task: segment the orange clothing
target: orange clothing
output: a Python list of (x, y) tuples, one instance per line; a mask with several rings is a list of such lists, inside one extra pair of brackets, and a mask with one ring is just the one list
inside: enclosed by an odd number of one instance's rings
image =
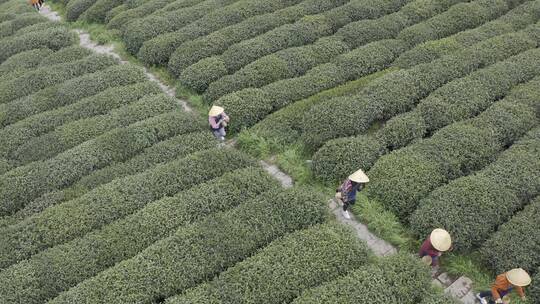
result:
[(501, 298), (500, 293), (501, 292), (505, 291), (511, 288), (514, 288), (521, 297), (524, 297), (525, 295), (523, 288), (519, 286), (515, 286), (511, 284), (508, 280), (506, 276), (506, 272), (497, 276), (495, 282), (492, 284), (491, 289), (493, 299), (496, 300)]
[(40, 3), (39, 2), (39, 0), (29, 0), (29, 3), (33, 5)]

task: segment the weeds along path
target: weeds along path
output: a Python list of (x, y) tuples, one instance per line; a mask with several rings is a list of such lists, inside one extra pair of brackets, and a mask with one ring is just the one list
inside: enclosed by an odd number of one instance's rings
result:
[[(128, 62), (122, 59), (120, 55), (114, 51), (114, 47), (110, 45), (99, 45), (91, 40), (89, 33), (79, 29), (74, 31), (78, 34), (80, 41), (80, 45), (85, 48), (89, 49), (97, 53), (102, 54), (109, 55), (117, 59), (121, 64), (125, 64)], [(186, 100), (176, 98), (176, 90), (161, 81), (145, 67), (143, 67), (145, 75), (147, 76), (150, 81), (157, 83), (163, 92), (167, 95), (174, 98), (181, 107), (187, 112), (192, 112), (192, 108), (188, 104)], [(40, 14), (53, 21), (59, 22), (61, 19), (57, 12), (53, 11), (48, 5), (44, 5), (40, 10)]]

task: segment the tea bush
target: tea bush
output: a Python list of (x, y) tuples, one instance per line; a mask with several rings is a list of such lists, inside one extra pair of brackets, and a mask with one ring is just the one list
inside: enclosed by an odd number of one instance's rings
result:
[[(286, 234), (322, 222), (326, 215), (323, 197), (308, 190), (300, 189), (291, 189), (287, 190), (277, 189), (247, 202), (229, 211), (212, 216), (198, 223), (181, 227), (173, 235), (154, 244), (133, 258), (126, 260), (69, 290), (50, 302), (54, 304), (79, 302), (92, 303), (123, 303), (127, 301), (138, 302), (148, 302), (173, 295), (201, 283), (238, 262), (250, 256), (273, 240)], [(352, 247), (349, 236), (343, 246)], [(332, 253), (336, 254), (335, 247), (326, 246)], [(340, 238), (334, 231), (332, 241)], [(328, 263), (335, 259), (327, 259)]]
[[(1, 285), (0, 294), (4, 300), (16, 302), (39, 303), (56, 296), (61, 292), (91, 277), (125, 259), (129, 259), (155, 242), (166, 237), (180, 226), (188, 225), (215, 213), (230, 209), (240, 204), (254, 199), (265, 191), (277, 189), (279, 184), (261, 169), (248, 168), (235, 171), (172, 196), (150, 203), (136, 213), (77, 239), (38, 254), (9, 268), (0, 274)], [(77, 268), (76, 273), (69, 270)], [(115, 247), (110, 247), (112, 241)], [(57, 280), (60, 276), (63, 280)]]
[(48, 208), (42, 212), (33, 216), (14, 226), (7, 227), (0, 238), (3, 245), (0, 249), (0, 267), (4, 268), (27, 258), (50, 247), (64, 243), (126, 216), (143, 207), (148, 203), (166, 196), (169, 196), (203, 182), (220, 176), (229, 171), (253, 165), (255, 161), (234, 150), (207, 150), (154, 168), (140, 174), (127, 177), (99, 187), (79, 198)]
[(368, 252), (366, 245), (356, 238), (349, 230), (342, 226), (326, 224), (314, 227), (288, 235), (271, 243), (255, 255), (246, 259), (230, 268), (208, 283), (188, 291), (183, 295), (170, 299), (165, 303), (215, 303), (214, 301), (221, 303), (288, 303), (298, 296), (303, 290), (313, 287), (344, 274), (353, 269), (361, 267), (367, 262)]

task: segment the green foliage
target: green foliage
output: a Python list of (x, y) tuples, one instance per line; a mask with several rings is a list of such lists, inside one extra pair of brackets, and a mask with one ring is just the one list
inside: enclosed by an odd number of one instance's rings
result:
[[(206, 15), (202, 18), (188, 25), (177, 31), (162, 35), (145, 42), (139, 51), (138, 56), (141, 60), (147, 64), (166, 64), (174, 50), (184, 43), (201, 37), (228, 26), (242, 22), (249, 18), (281, 9), (289, 6), (297, 4), (303, 0), (277, 0), (273, 1), (257, 0), (251, 0), (249, 1), (239, 1), (212, 12)], [(344, 0), (339, 0), (338, 3), (342, 3)]]
[(123, 99), (126, 104), (105, 114), (83, 119), (68, 123), (56, 128), (54, 131), (32, 139), (23, 144), (15, 151), (13, 159), (20, 165), (24, 165), (30, 162), (49, 159), (62, 152), (113, 129), (122, 128), (142, 120), (153, 117), (166, 112), (173, 111), (179, 107), (174, 99), (161, 94), (159, 95), (148, 95), (138, 99), (127, 100)]
[(40, 68), (47, 67), (51, 67), (52, 65), (56, 65), (66, 63), (73, 62), (94, 54), (91, 50), (82, 47), (78, 45), (70, 46), (59, 50), (49, 55), (42, 58), (38, 66)]
[(144, 42), (162, 34), (175, 31), (197, 20), (214, 11), (239, 0), (206, 0), (192, 6), (176, 10), (168, 11), (161, 14), (156, 14), (143, 18), (134, 20), (125, 27), (123, 33), (123, 39), (129, 52), (136, 55)]
[(253, 160), (233, 150), (222, 149), (203, 151), (175, 161), (154, 168), (141, 174), (129, 176), (99, 187), (79, 198), (49, 208), (13, 226), (8, 227), (0, 237), (3, 245), (0, 249), (0, 267), (4, 268), (27, 258), (47, 248), (67, 242), (130, 214), (143, 207), (148, 203), (166, 196), (170, 196), (178, 192), (222, 175), (227, 172), (255, 164)]
[[(306, 145), (311, 149), (315, 149), (332, 138), (348, 136), (365, 133), (376, 121), (385, 120), (412, 109), (419, 101), (444, 84), (455, 79), (460, 78), (482, 67), (535, 47), (540, 40), (536, 41), (532, 34), (520, 32), (500, 36), (487, 40), (450, 56), (443, 57), (429, 64), (422, 64), (408, 70), (401, 70), (387, 74), (373, 82), (363, 91), (347, 98), (334, 99), (314, 106), (306, 113), (302, 122), (302, 127)], [(540, 28), (536, 24), (532, 30), (536, 33)], [(513, 74), (508, 76), (520, 79)], [(481, 94), (478, 99), (483, 100)]]
[(39, 162), (20, 167), (5, 174), (0, 182), (0, 215), (6, 215), (15, 212), (26, 204), (44, 193), (70, 185), (89, 173), (116, 161), (122, 161), (132, 156), (141, 150), (159, 141), (172, 136), (199, 130), (204, 127), (204, 123), (191, 115), (176, 111), (151, 118), (132, 125), (114, 130), (65, 152), (53, 158), (43, 162)]
[(497, 19), (470, 30), (460, 32), (449, 37), (437, 40), (427, 41), (402, 54), (396, 61), (394, 65), (404, 68), (409, 68), (422, 63), (427, 63), (449, 54), (463, 49), (481, 41), (500, 35), (523, 29), (525, 27), (538, 21), (540, 17), (540, 3), (536, 1), (527, 1), (504, 15)]
[[(314, 155), (315, 165), (315, 174), (323, 179), (333, 181), (343, 178), (352, 168), (360, 167), (367, 171), (383, 153), (385, 148), (392, 150), (404, 147), (430, 133), (454, 122), (460, 121), (477, 115), (497, 100), (503, 97), (516, 85), (532, 78), (540, 72), (540, 53), (536, 48), (522, 53), (471, 74), (466, 77), (449, 82), (431, 94), (419, 103), (415, 110), (395, 117), (388, 121), (375, 135), (379, 142), (364, 135), (350, 138), (343, 138), (336, 141), (329, 141)], [(479, 124), (485, 124), (487, 119), (491, 125), (507, 124), (507, 128), (501, 129), (497, 128), (493, 130), (495, 136), (502, 142), (509, 142), (527, 126), (530, 120), (516, 120), (512, 118), (519, 109), (506, 109), (492, 115), (484, 116), (484, 120), (480, 120)], [(508, 124), (514, 120), (515, 124)], [(343, 167), (347, 171), (340, 171)]]
[(368, 255), (368, 249), (349, 230), (337, 225), (321, 225), (291, 234), (273, 242), (253, 256), (239, 263), (221, 274), (215, 279), (206, 284), (188, 291), (183, 295), (167, 300), (167, 303), (209, 303), (202, 299), (211, 299), (220, 303), (288, 303), (298, 296), (304, 290), (315, 286), (344, 274), (351, 268), (355, 269), (366, 263)]
[(0, 23), (0, 39), (12, 35), (19, 30), (25, 27), (35, 24), (42, 23), (48, 20), (43, 17), (33, 13), (24, 14), (19, 16), (15, 19)]
[(540, 267), (536, 270), (536, 274), (532, 277), (533, 282), (530, 288), (530, 294), (529, 298), (531, 299), (533, 304), (539, 304), (540, 302)]
[(232, 117), (230, 127), (229, 125), (229, 130), (236, 132), (240, 131), (242, 127), (253, 125), (264, 117), (272, 108), (268, 101), (271, 98), (261, 90), (257, 89), (244, 89), (242, 91), (227, 95), (217, 101), (217, 104), (224, 107), (229, 116)]
[[(279, 184), (261, 169), (248, 168), (235, 171), (177, 194), (148, 204), (144, 208), (133, 214), (73, 241), (52, 248), (15, 265), (0, 274), (1, 285), (0, 294), (4, 300), (14, 302), (39, 303), (56, 296), (61, 292), (121, 261), (132, 257), (153, 243), (168, 236), (171, 230), (200, 220), (215, 213), (230, 209), (246, 201), (250, 201), (265, 191), (277, 189)], [(114, 249), (109, 245), (114, 241)], [(76, 273), (69, 269), (77, 269)]]
[(10, 57), (1, 64), (0, 65), (0, 74), (3, 77), (8, 76), (11, 78), (13, 73), (24, 72), (28, 71), (38, 66), (43, 59), (53, 53), (50, 49), (45, 48), (43, 49), (35, 49), (19, 53)]
[(18, 53), (34, 49), (44, 48), (48, 48), (55, 51), (74, 44), (78, 41), (75, 33), (71, 32), (66, 28), (62, 27), (57, 27), (37, 32), (30, 32), (10, 37), (6, 39), (2, 39), (0, 42), (0, 64), (8, 58)]
[[(19, 147), (33, 138), (47, 133), (64, 124), (98, 115), (102, 115), (130, 101), (138, 99), (148, 94), (156, 94), (162, 92), (155, 84), (146, 82), (129, 85), (110, 88), (102, 92), (90, 97), (84, 98), (84, 96), (73, 96), (78, 98), (83, 98), (79, 101), (67, 106), (34, 115), (4, 128), (0, 130), (0, 138), (7, 143), (0, 148), (0, 155), (10, 158), (15, 158), (18, 156), (14, 152)], [(17, 117), (15, 114), (21, 115), (21, 111), (11, 110), (7, 109), (4, 113), (8, 113), (7, 117)], [(105, 76), (101, 80), (110, 81), (107, 85), (113, 84), (115, 80)], [(59, 94), (55, 96), (67, 98), (72, 96), (65, 94)], [(67, 91), (71, 94), (73, 93), (84, 94), (84, 91)], [(60, 104), (66, 99), (52, 99)], [(54, 93), (46, 96), (55, 97)], [(40, 101), (49, 101), (44, 98)], [(28, 107), (25, 109), (32, 109), (32, 107)]]
[(66, 8), (66, 17), (67, 21), (75, 21), (88, 9), (95, 3), (98, 1), (96, 0), (70, 0), (67, 5)]
[(428, 41), (442, 38), (459, 32), (467, 29), (474, 28), (507, 12), (516, 3), (525, 1), (505, 0), (477, 0), (467, 3), (460, 3), (453, 6), (443, 13), (433, 17), (426, 21), (413, 26), (402, 31), (398, 36), (398, 38), (408, 42), (413, 46)]
[(73, 62), (70, 62), (51, 67), (43, 67), (36, 69), (17, 78), (0, 84), (0, 104), (25, 96), (63, 81), (89, 73), (100, 71), (116, 63), (112, 57), (107, 57), (99, 55), (92, 55)]
[[(287, 190), (277, 189), (245, 203), (232, 210), (212, 216), (200, 222), (180, 228), (173, 235), (154, 244), (133, 258), (122, 262), (73, 288), (50, 302), (54, 304), (79, 302), (100, 303), (150, 302), (168, 297), (194, 286), (250, 256), (273, 240), (288, 233), (322, 222), (325, 218), (326, 212), (322, 196), (303, 189), (293, 189)], [(333, 246), (325, 246), (328, 254), (335, 252), (337, 242), (329, 242)], [(350, 235), (343, 244), (347, 249), (353, 247)], [(327, 262), (334, 264), (338, 261), (327, 258)], [(340, 239), (335, 233), (333, 240)], [(307, 267), (304, 272), (311, 273)]]
[[(444, 227), (452, 234), (456, 250), (467, 251), (481, 245), (495, 230), (497, 226), (503, 223), (526, 202), (538, 194), (540, 181), (537, 177), (540, 164), (535, 153), (538, 148), (538, 129), (534, 129), (529, 136), (514, 145), (494, 162), (477, 174), (462, 178), (436, 190), (424, 200), (411, 218), (412, 227), (418, 235), (424, 235), (434, 227)], [(538, 82), (533, 81), (522, 86), (531, 93), (528, 100), (522, 95), (511, 95), (496, 104), (474, 120), (485, 123), (483, 127), (490, 131), (489, 139), (501, 145), (507, 145), (518, 138), (529, 129), (538, 123), (533, 105), (538, 96), (538, 92), (533, 92), (534, 88), (538, 86)], [(522, 129), (511, 138), (493, 136), (499, 130), (507, 128), (519, 122)], [(484, 119), (491, 116), (505, 117), (501, 120)], [(514, 107), (506, 106), (515, 103)]]
[[(183, 75), (183, 72), (186, 68), (202, 59), (215, 55), (220, 54), (230, 46), (243, 40), (255, 37), (275, 28), (285, 24), (294, 22), (306, 15), (316, 14), (337, 6), (342, 4), (346, 1), (332, 1), (322, 2), (318, 0), (304, 0), (298, 4), (279, 10), (275, 12), (253, 17), (234, 25), (223, 28), (204, 37), (191, 41), (189, 41), (178, 47), (172, 55), (169, 61), (168, 66), (172, 73), (176, 75)], [(219, 73), (224, 76), (228, 71)], [(188, 73), (187, 77), (191, 76)]]
[[(358, 20), (376, 18), (395, 11), (405, 4), (406, 0), (394, 1), (380, 1), (376, 3), (365, 0), (356, 0), (317, 15), (307, 16), (292, 24), (284, 25), (257, 37), (232, 45), (219, 58), (227, 68), (228, 73), (232, 73), (252, 62), (262, 57), (284, 49), (313, 43), (320, 38), (334, 33), (340, 28), (349, 23)], [(322, 59), (326, 55), (339, 55), (331, 52), (339, 50), (344, 51), (349, 50), (343, 46), (329, 45), (325, 42), (314, 47), (308, 46), (292, 51), (294, 56), (299, 56), (299, 60), (311, 59), (311, 65), (307, 62), (302, 62), (305, 70), (318, 64), (314, 58), (308, 58), (312, 55), (321, 56), (322, 64), (333, 57), (327, 57), (326, 61)], [(233, 91), (221, 91), (228, 89), (224, 86), (216, 83), (216, 90), (210, 85), (205, 99), (209, 101)], [(292, 66), (301, 62), (292, 58), (286, 58), (290, 55), (286, 52), (279, 55)], [(215, 71), (212, 77), (222, 77), (226, 75)], [(257, 73), (257, 71), (251, 71), (249, 67), (245, 74)], [(339, 45), (343, 45), (339, 38), (329, 41), (338, 41)], [(183, 77), (200, 78), (196, 75), (190, 76)], [(334, 47), (329, 50), (324, 49), (330, 46)], [(189, 72), (196, 74), (194, 69)], [(292, 67), (291, 71), (296, 70)]]
[[(293, 102), (310, 96), (325, 90), (383, 69), (402, 51), (402, 44), (396, 40), (383, 40), (365, 46), (339, 58), (335, 64), (325, 64), (311, 70), (302, 77), (282, 80), (271, 84), (259, 89), (246, 89), (227, 95), (222, 98), (227, 100), (227, 107), (240, 107), (251, 106), (255, 103), (260, 104), (256, 114), (258, 119), (253, 119), (253, 113), (237, 113), (230, 125), (237, 130), (242, 128), (251, 126), (272, 112), (288, 105)], [(266, 99), (240, 98), (244, 91), (255, 91), (267, 97)], [(316, 124), (310, 124), (310, 136), (316, 137), (319, 130), (314, 129), (320, 125), (318, 115)], [(323, 115), (328, 115), (332, 111), (325, 111)], [(220, 98), (217, 103), (222, 103)], [(254, 95), (250, 93), (249, 97)]]
[(425, 296), (420, 303), (421, 304), (456, 304), (461, 303), (455, 298), (447, 294), (436, 293), (432, 293)]
[(117, 162), (89, 174), (70, 187), (60, 190), (49, 192), (34, 200), (11, 216), (3, 218), (0, 222), (0, 227), (4, 223), (14, 223), (22, 220), (25, 218), (40, 212), (49, 207), (65, 201), (74, 199), (79, 197), (99, 186), (110, 182), (116, 179), (140, 173), (153, 167), (163, 163), (169, 162), (175, 159), (184, 157), (189, 154), (215, 147), (216, 144), (215, 139), (211, 133), (207, 131), (203, 131), (184, 134), (182, 134), (160, 142), (143, 150), (138, 154), (123, 162)]
[[(115, 65), (97, 72), (83, 75), (66, 81), (55, 86), (48, 87), (31, 95), (0, 105), (0, 126), (6, 126), (12, 124), (36, 114), (57, 109), (61, 111), (63, 106), (69, 106), (86, 97), (94, 95), (111, 87), (122, 86), (144, 81), (146, 78), (140, 69), (133, 66), (125, 65)], [(140, 92), (142, 87), (149, 90), (149, 93), (156, 93), (155, 85), (153, 89), (149, 84), (141, 86), (139, 90), (133, 93)], [(117, 104), (119, 101), (111, 100), (112, 105)]]
[(295, 304), (310, 303), (310, 304), (335, 303), (374, 303), (378, 304), (393, 303), (414, 304), (419, 303), (429, 287), (431, 280), (427, 268), (417, 257), (407, 254), (399, 254), (383, 258), (375, 264), (356, 270), (345, 276), (312, 289), (305, 292), (291, 303)]
[(520, 267), (526, 270), (530, 273), (534, 272), (540, 265), (540, 221), (538, 221), (540, 214), (540, 198), (537, 198), (527, 205), (524, 210), (516, 214), (507, 222), (498, 227), (498, 231), (491, 236), (483, 245), (480, 251), (484, 262), (497, 273), (502, 273), (510, 269)]
[(88, 22), (100, 23), (104, 23), (108, 12), (114, 8), (122, 4), (124, 2), (121, 0), (96, 0), (92, 5), (92, 6), (85, 10), (83, 14), (78, 18)]
[(315, 175), (327, 182), (334, 182), (343, 179), (359, 168), (368, 170), (380, 156), (386, 153), (384, 143), (370, 136), (360, 136), (353, 139), (349, 138), (342, 138), (330, 141), (313, 155), (313, 164), (312, 168)]

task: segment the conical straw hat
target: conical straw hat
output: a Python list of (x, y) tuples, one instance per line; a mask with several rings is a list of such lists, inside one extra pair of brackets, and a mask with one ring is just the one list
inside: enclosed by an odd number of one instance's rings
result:
[(515, 286), (519, 286), (521, 287), (529, 285), (531, 283), (531, 279), (529, 275), (526, 271), (521, 268), (517, 268), (511, 270), (506, 273), (506, 276), (509, 282)]
[(360, 169), (358, 170), (349, 176), (349, 179), (355, 182), (360, 183), (365, 183), (369, 182), (369, 178), (368, 177), (363, 171), (363, 170)]
[(447, 251), (451, 246), (451, 239), (450, 235), (447, 231), (443, 229), (438, 228), (433, 230), (430, 236), (430, 240), (433, 247), (439, 251)]
[(427, 265), (431, 265), (432, 263), (432, 258), (428, 255), (424, 256), (421, 259), (423, 263)]
[(225, 109), (219, 106), (212, 106), (212, 107), (209, 112), (209, 116), (214, 117), (212, 116), (217, 116), (223, 113)]

